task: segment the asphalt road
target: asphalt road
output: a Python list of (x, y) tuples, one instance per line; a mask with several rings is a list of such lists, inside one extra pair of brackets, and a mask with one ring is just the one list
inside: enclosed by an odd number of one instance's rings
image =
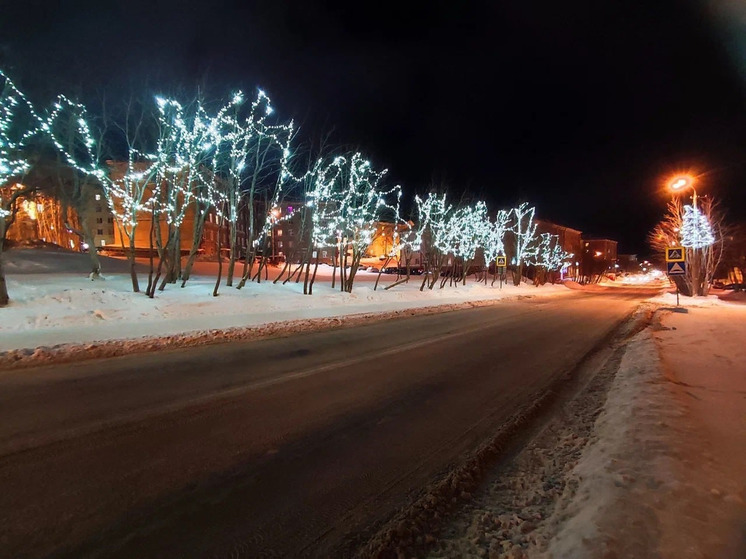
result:
[(614, 290), (610, 293), (572, 293), (553, 299), (529, 299), (484, 308), (374, 323), (365, 326), (268, 340), (220, 345), (0, 373), (0, 557), (324, 557), (340, 555), (359, 536), (409, 502), (422, 487), (457, 464), (553, 378), (571, 368), (634, 308), (644, 293)]

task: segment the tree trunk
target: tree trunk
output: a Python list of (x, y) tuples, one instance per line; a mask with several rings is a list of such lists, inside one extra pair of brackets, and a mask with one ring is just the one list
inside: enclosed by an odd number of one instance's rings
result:
[(335, 248), (335, 252), (333, 258), (333, 272), (332, 277), (331, 288), (333, 289), (335, 288), (336, 272), (338, 256), (337, 255), (337, 251)]
[[(154, 247), (154, 218), (151, 223), (149, 238), (149, 263), (148, 284), (146, 290), (146, 294), (152, 299), (155, 290), (154, 285), (157, 284), (157, 278), (154, 282), (154, 257), (153, 253)], [(158, 260), (162, 262), (162, 258)], [(153, 207), (153, 213), (155, 210)]]
[(192, 268), (194, 264), (204, 229), (204, 225), (209, 209), (207, 209), (199, 215), (195, 217), (193, 228), (193, 240), (192, 245), (184, 271), (182, 275), (182, 282), (181, 287), (183, 288), (190, 277)]
[(514, 286), (519, 286), (521, 282), (522, 274), (522, 265), (519, 263), (514, 267), (513, 272), (513, 282)]
[(235, 220), (231, 220), (230, 225), (230, 237), (229, 262), (226, 279), (226, 286), (232, 288), (236, 257), (237, 229)]
[(140, 292), (139, 284), (136, 270), (135, 253), (135, 231), (133, 227), (129, 241), (129, 250), (128, 257), (130, 270), (130, 274), (133, 288), (133, 292), (137, 293)]
[(213, 296), (216, 297), (218, 296), (219, 287), (222, 276), (222, 269), (221, 246), (221, 240), (222, 224), (220, 224), (218, 228), (217, 237), (217, 248), (218, 268), (218, 272), (215, 285), (213, 292)]
[(7, 284), (5, 274), (4, 259), (5, 219), (4, 217), (0, 219), (0, 291), (0, 307), (4, 307), (8, 305), (9, 301), (9, 295), (7, 289)]
[(93, 280), (100, 278), (101, 272), (101, 264), (95, 244), (94, 245), (95, 240), (91, 232), (90, 226), (86, 220), (80, 220), (83, 237), (89, 246), (89, 255), (91, 262), (91, 266), (92, 270), (90, 275), (90, 279)]
[(318, 256), (315, 262), (313, 273), (311, 279), (309, 283), (309, 290), (308, 295), (312, 295), (313, 286), (315, 281), (316, 276), (319, 263), (318, 260)]
[(382, 274), (384, 269), (388, 264), (391, 258), (387, 257), (383, 264), (380, 268), (378, 272), (377, 278), (374, 287), (374, 291), (377, 290), (377, 289), (381, 275)]

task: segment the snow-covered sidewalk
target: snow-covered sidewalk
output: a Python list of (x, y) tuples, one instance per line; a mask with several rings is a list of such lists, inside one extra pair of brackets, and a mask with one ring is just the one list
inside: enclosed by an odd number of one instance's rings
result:
[[(686, 314), (660, 309), (653, 327), (638, 334), (629, 344), (589, 443), (571, 474), (578, 484), (570, 503), (559, 513), (564, 519), (546, 551), (546, 556), (574, 558), (592, 557), (730, 558), (746, 558), (746, 345), (746, 305), (725, 303), (713, 298), (681, 301), (689, 309)], [(657, 300), (669, 307), (675, 305), (675, 295), (666, 295)]]
[[(331, 267), (321, 266), (319, 270), (312, 296), (303, 295), (303, 283), (249, 283), (241, 290), (221, 286), (219, 297), (212, 296), (215, 279), (209, 275), (195, 276), (183, 289), (178, 285), (170, 285), (151, 300), (142, 293), (133, 293), (129, 276), (124, 273), (109, 274), (104, 281), (90, 281), (81, 273), (63, 273), (45, 270), (40, 273), (9, 273), (8, 281), (12, 304), (0, 310), (0, 352), (62, 344), (78, 344), (241, 328), (254, 328), (279, 322), (317, 319), (374, 313), (386, 313), (437, 306), (450, 306), (528, 296), (559, 296), (572, 293), (562, 285), (546, 285), (539, 288), (526, 284), (520, 286), (476, 284), (470, 276), (466, 286), (420, 291), (421, 277), (412, 277), (411, 283), (384, 290), (396, 277), (383, 275), (378, 289), (374, 290), (377, 273), (361, 272), (352, 293), (343, 293), (331, 287)], [(141, 289), (148, 277), (140, 273)]]

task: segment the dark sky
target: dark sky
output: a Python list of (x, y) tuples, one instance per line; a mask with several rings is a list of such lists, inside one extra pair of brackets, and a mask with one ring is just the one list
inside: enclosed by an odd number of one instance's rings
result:
[(660, 188), (666, 176), (681, 169), (706, 174), (698, 184), (698, 193), (714, 195), (728, 205), (731, 219), (746, 219), (746, 104), (743, 61), (723, 22), (734, 20), (710, 10), (717, 0), (579, 0), (571, 3), (548, 0), (418, 2), (348, 1), (170, 2), (57, 2), (0, 0), (0, 63), (39, 102), (62, 90), (93, 101), (105, 93), (109, 103), (131, 90), (160, 92), (204, 86), (215, 97), (260, 86), (271, 96), (279, 115), (302, 122), (302, 138), (317, 138), (333, 127), (336, 143), (360, 145), (378, 167), (388, 167), (391, 182), (400, 182), (409, 195), (434, 183), (447, 185), (455, 197), (465, 191), (497, 208), (525, 199), (537, 205), (537, 216), (620, 241), (620, 252), (646, 252), (645, 235), (663, 212), (667, 198)]

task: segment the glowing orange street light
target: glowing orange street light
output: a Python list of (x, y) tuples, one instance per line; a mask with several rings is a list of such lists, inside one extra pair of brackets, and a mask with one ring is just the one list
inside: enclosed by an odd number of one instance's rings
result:
[(669, 184), (670, 188), (675, 191), (680, 191), (687, 188), (691, 188), (693, 193), (692, 199), (693, 203), (693, 207), (696, 208), (697, 204), (697, 194), (695, 189), (693, 185), (694, 181), (694, 178), (688, 175), (685, 175), (674, 178)]

